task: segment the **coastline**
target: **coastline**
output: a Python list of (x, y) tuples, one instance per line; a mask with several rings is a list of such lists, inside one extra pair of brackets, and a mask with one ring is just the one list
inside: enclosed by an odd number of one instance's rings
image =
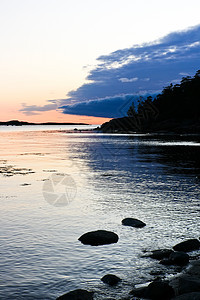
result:
[[(117, 299), (124, 300), (165, 300), (200, 300), (200, 243), (199, 239), (188, 239), (176, 245), (170, 249), (164, 249), (152, 250), (148, 254), (141, 256), (144, 258), (150, 258), (162, 265), (166, 266), (165, 272), (161, 272), (157, 266), (157, 268), (153, 267), (154, 279), (150, 282), (146, 282), (133, 286), (131, 291), (123, 298), (118, 298), (117, 294), (118, 290), (117, 285), (121, 282), (120, 288), (127, 284), (119, 277), (113, 274), (104, 275), (101, 279), (105, 284), (111, 288), (116, 290), (116, 298), (109, 298), (109, 300), (113, 300)], [(98, 293), (92, 289), (89, 291), (82, 289), (77, 289), (69, 292), (58, 297), (56, 300), (72, 299), (73, 300), (79, 299), (78, 297), (88, 300), (96, 299), (96, 295), (98, 298)], [(175, 260), (170, 263), (166, 263), (174, 254)], [(175, 251), (177, 247), (182, 248), (182, 251)], [(188, 257), (188, 262), (184, 261), (184, 257)], [(195, 250), (195, 240), (197, 244)], [(172, 267), (170, 272), (169, 267)]]
[[(189, 255), (189, 263), (179, 263), (173, 265), (177, 267), (177, 270), (173, 274), (167, 275), (168, 269), (171, 265), (171, 264), (164, 263), (165, 258), (158, 263), (166, 265), (166, 273), (159, 276), (159, 270), (157, 275), (151, 283), (145, 283), (139, 287), (135, 287), (130, 293), (134, 296), (123, 300), (134, 300), (136, 296), (138, 300), (139, 299), (152, 299), (158, 300), (163, 299), (182, 300), (200, 300), (200, 249), (196, 251), (197, 255), (192, 255), (193, 251), (189, 251), (179, 252), (180, 254), (184, 254)], [(152, 285), (155, 284), (152, 296)], [(165, 293), (161, 290), (166, 288)], [(163, 284), (167, 284), (164, 288)], [(162, 253), (157, 253), (159, 256)], [(154, 257), (155, 260), (159, 257)], [(179, 254), (176, 250), (175, 253)], [(171, 290), (171, 296), (170, 293), (170, 288)], [(156, 250), (155, 252), (161, 250)], [(151, 291), (149, 290), (151, 286)]]

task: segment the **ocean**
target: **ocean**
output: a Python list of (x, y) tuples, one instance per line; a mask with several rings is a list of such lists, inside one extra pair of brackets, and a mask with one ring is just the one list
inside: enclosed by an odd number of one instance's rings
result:
[[(151, 281), (154, 277), (154, 270), (169, 276), (178, 270), (174, 267), (166, 267), (151, 259), (142, 257), (147, 251), (163, 248), (169, 248), (187, 238), (198, 238), (200, 230), (200, 136), (190, 135), (118, 134), (106, 134), (86, 132), (79, 132), (85, 126), (35, 126), (5, 127), (1, 126), (0, 131), (0, 196), (1, 214), (0, 221), (1, 235), (0, 300), (16, 299), (31, 300), (37, 299), (52, 300), (69, 291), (79, 288), (95, 291), (95, 299), (120, 299), (128, 294), (133, 287)], [(119, 243), (94, 247), (82, 244), (77, 240), (83, 233), (100, 229), (111, 230), (119, 235)], [(138, 218), (147, 224), (144, 228), (133, 228), (121, 225), (121, 220), (126, 217)], [(99, 279), (108, 273), (118, 275), (123, 280), (115, 287), (109, 287)], [(75, 133), (71, 132), (74, 128), (78, 129)], [(95, 127), (85, 127), (91, 129)]]

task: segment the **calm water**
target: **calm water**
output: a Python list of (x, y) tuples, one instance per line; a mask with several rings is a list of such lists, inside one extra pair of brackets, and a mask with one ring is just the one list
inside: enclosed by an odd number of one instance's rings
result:
[[(1, 214), (0, 220), (1, 236), (1, 264), (0, 299), (42, 299), (49, 300), (76, 288), (84, 288), (96, 291), (96, 299), (106, 299), (110, 297), (117, 299), (127, 295), (133, 285), (151, 281), (154, 277), (149, 273), (154, 269), (163, 271), (165, 267), (150, 259), (141, 257), (144, 250), (170, 247), (186, 238), (199, 237), (200, 197), (200, 138), (196, 136), (186, 136), (176, 137), (172, 136), (128, 135), (69, 133), (62, 128), (52, 130), (52, 128), (34, 131), (28, 129), (23, 131), (20, 127), (18, 131), (1, 129), (0, 136), (0, 192)], [(78, 241), (78, 237), (89, 230), (104, 229), (114, 231), (120, 236), (117, 244), (94, 247), (83, 245)], [(101, 282), (99, 278), (108, 273), (119, 275), (123, 280), (118, 287), (110, 288)], [(121, 226), (121, 220), (126, 217), (136, 217), (148, 224), (145, 228), (137, 229)]]

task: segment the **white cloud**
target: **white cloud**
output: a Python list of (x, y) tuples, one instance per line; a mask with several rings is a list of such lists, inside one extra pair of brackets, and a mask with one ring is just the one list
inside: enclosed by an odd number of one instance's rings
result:
[(118, 80), (124, 83), (128, 83), (137, 81), (139, 79), (136, 77), (132, 77), (134, 78), (121, 78)]

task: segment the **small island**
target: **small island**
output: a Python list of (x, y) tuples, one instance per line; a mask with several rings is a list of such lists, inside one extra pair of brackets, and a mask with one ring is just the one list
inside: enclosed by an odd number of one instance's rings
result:
[(12, 121), (0, 122), (0, 126), (15, 126), (32, 125), (88, 125), (90, 124), (82, 123), (58, 123), (54, 122), (38, 123), (32, 123), (24, 121), (14, 120), (10, 120)]

